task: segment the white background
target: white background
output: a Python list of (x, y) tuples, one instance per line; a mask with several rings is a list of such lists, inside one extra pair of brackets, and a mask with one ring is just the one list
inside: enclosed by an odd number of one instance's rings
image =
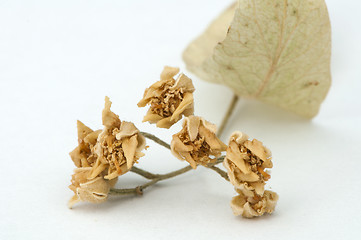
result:
[[(216, 124), (220, 122), (233, 93), (225, 87), (206, 83), (186, 71), (181, 58), (182, 51), (193, 38), (200, 34), (210, 21), (233, 1), (214, 0), (150, 1), (32, 1), (0, 0), (0, 164), (0, 239), (241, 239), (361, 239), (361, 179), (360, 175), (361, 151), (361, 6), (359, 1), (327, 0), (333, 29), (333, 51), (332, 62), (333, 84), (318, 116), (310, 122), (276, 108), (251, 101), (240, 101), (222, 139), (227, 142), (227, 137), (234, 130), (241, 130), (262, 141), (273, 151), (274, 165), (269, 186), (281, 196), (275, 214), (251, 220), (233, 216), (229, 202), (235, 194), (232, 186), (213, 172), (201, 167), (194, 171), (147, 189), (142, 197), (113, 197), (106, 203), (99, 205), (82, 203), (69, 210), (66, 205), (73, 193), (67, 188), (74, 166), (68, 154), (77, 144), (76, 119), (81, 120), (93, 129), (101, 128), (101, 112), (106, 94), (113, 102), (112, 110), (124, 120), (133, 121), (141, 130), (154, 133), (168, 141), (180, 128), (179, 123), (167, 131), (140, 121), (147, 110), (135, 107), (146, 87), (157, 80), (164, 65), (178, 66), (193, 79), (196, 87), (196, 113)], [(160, 174), (186, 166), (161, 147), (148, 141), (150, 147), (138, 166)], [(144, 179), (130, 173), (119, 178), (118, 187), (131, 187), (144, 183)]]

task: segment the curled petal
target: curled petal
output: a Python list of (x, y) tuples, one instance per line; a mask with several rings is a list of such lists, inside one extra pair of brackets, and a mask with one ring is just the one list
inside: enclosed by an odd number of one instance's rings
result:
[(94, 131), (78, 120), (77, 122), (78, 142), (78, 146), (71, 152), (69, 154), (75, 165), (75, 166), (80, 167), (88, 167), (93, 165), (96, 159), (96, 157), (94, 153), (93, 152), (93, 148), (96, 142), (96, 140), (100, 131)]
[(156, 123), (162, 120), (163, 118), (164, 117), (157, 115), (159, 114), (153, 114), (151, 110), (148, 110), (147, 114), (144, 117), (142, 122), (145, 122)]
[(213, 149), (221, 151), (227, 150), (226, 149), (227, 146), (216, 137), (215, 136), (215, 132), (209, 131), (210, 130), (203, 125), (202, 124), (199, 128), (199, 136), (204, 138), (207, 144)]
[(89, 134), (93, 132), (93, 130), (88, 127), (83, 123), (81, 121), (77, 120), (77, 127), (78, 135), (78, 139), (81, 141)]
[(184, 160), (183, 153), (185, 153), (189, 152), (193, 150), (193, 147), (189, 145), (185, 145), (176, 135), (173, 135), (171, 143), (171, 151), (175, 157), (176, 156), (178, 159), (183, 160)]
[(171, 79), (176, 75), (179, 73), (179, 68), (175, 67), (173, 67), (165, 66), (160, 76), (161, 81), (162, 80), (166, 80)]
[(103, 124), (104, 126), (109, 128), (112, 127), (119, 127), (120, 125), (120, 121), (119, 116), (114, 113), (110, 110), (112, 102), (110, 101), (109, 97), (105, 97), (105, 105), (102, 114), (102, 118)]
[(244, 142), (244, 146), (251, 151), (251, 152), (262, 160), (265, 161), (271, 157), (271, 154), (269, 150), (263, 146), (262, 142), (259, 141), (255, 139), (251, 140), (253, 141), (248, 141)]
[(185, 119), (183, 124), (183, 128), (186, 127), (188, 132), (189, 138), (190, 136), (190, 141), (194, 141), (197, 138), (199, 130), (200, 122), (200, 118), (196, 116), (190, 116), (186, 118)]
[(122, 144), (123, 144), (124, 153), (126, 160), (127, 164), (127, 168), (129, 169), (133, 166), (134, 162), (134, 159), (137, 146), (138, 145), (137, 136), (133, 135), (132, 137), (124, 139)]
[(251, 169), (249, 165), (245, 162), (250, 160), (248, 154), (244, 153), (241, 153), (238, 146), (235, 142), (230, 142), (228, 151), (227, 152), (227, 162), (229, 161), (235, 164), (235, 166), (239, 168), (243, 173), (247, 174), (251, 173)]
[(177, 121), (179, 120), (182, 113), (187, 109), (194, 106), (192, 104), (194, 100), (193, 98), (193, 94), (189, 92), (186, 93), (185, 93), (181, 102), (174, 112), (173, 113), (170, 120), (173, 121)]
[(116, 139), (119, 140), (120, 140), (126, 137), (130, 137), (135, 135), (135, 134), (139, 133), (139, 131), (132, 122), (127, 122), (123, 121), (121, 124), (119, 131), (116, 135)]
[(84, 143), (91, 145), (95, 145), (98, 137), (102, 130), (98, 130), (93, 132), (92, 132), (87, 135), (84, 139)]
[[(192, 80), (189, 78), (184, 74), (180, 74), (175, 83), (176, 84), (169, 89), (174, 90), (181, 88), (186, 89), (191, 92), (195, 91), (195, 89), (193, 85)], [(173, 74), (172, 78), (174, 76)]]
[[(173, 118), (171, 117), (166, 117), (168, 118), (163, 118), (159, 120), (156, 124), (156, 126), (160, 128), (164, 128), (168, 129), (176, 122), (171, 120)], [(177, 119), (176, 119), (177, 121), (179, 120)]]

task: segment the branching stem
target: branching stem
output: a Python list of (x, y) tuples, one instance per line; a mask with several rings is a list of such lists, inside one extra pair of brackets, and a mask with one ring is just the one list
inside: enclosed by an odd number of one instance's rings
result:
[(217, 132), (217, 136), (220, 137), (222, 134), (230, 118), (237, 103), (239, 98), (238, 95), (234, 94), (230, 104), (226, 113), (219, 127)]
[[(182, 174), (192, 170), (192, 166), (188, 166), (166, 174), (154, 174), (146, 171), (139, 168), (134, 167), (130, 170), (133, 172), (151, 180), (149, 182), (134, 188), (126, 189), (111, 189), (109, 193), (111, 195), (127, 195), (132, 194), (141, 195), (143, 194), (143, 190), (150, 186), (151, 186), (160, 181), (175, 177)], [(208, 168), (213, 170), (219, 174), (229, 182), (228, 178), (227, 173), (217, 167), (213, 166), (223, 161), (224, 160), (224, 156), (222, 156), (218, 158), (216, 162), (207, 166)]]

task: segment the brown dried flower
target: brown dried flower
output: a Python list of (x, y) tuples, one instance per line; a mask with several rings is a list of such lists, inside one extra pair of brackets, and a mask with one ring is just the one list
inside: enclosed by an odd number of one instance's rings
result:
[(137, 160), (144, 155), (141, 151), (145, 148), (145, 138), (140, 134), (138, 129), (134, 125), (132, 122), (120, 121), (119, 116), (114, 113), (110, 110), (111, 102), (107, 96), (105, 99), (105, 107), (102, 114), (102, 118), (104, 127), (103, 131), (99, 134), (96, 145), (94, 147), (94, 151), (97, 156), (97, 159), (93, 167), (89, 178), (92, 179), (100, 175), (103, 171), (107, 169), (107, 175), (103, 177), (106, 179), (113, 179), (129, 171)]
[(278, 199), (278, 195), (274, 192), (268, 190), (264, 191), (263, 196), (255, 195), (249, 197), (245, 195), (243, 191), (238, 190), (239, 195), (232, 198), (231, 205), (234, 215), (239, 216), (237, 215), (242, 215), (243, 217), (250, 218), (261, 216), (265, 213), (271, 214), (274, 210)]
[(265, 168), (272, 168), (271, 153), (260, 141), (253, 139), (252, 141), (248, 140), (248, 136), (240, 132), (235, 132), (231, 135), (224, 163), (224, 165), (227, 170), (230, 181), (235, 187), (237, 191), (240, 195), (232, 199), (231, 206), (235, 214), (250, 218), (256, 216), (261, 216), (266, 212), (271, 213), (274, 209), (279, 196), (276, 193), (264, 190), (265, 182), (270, 179), (270, 175), (265, 170)]
[[(171, 151), (177, 158), (181, 160), (185, 160), (195, 169), (199, 165), (206, 165), (215, 162), (221, 154), (221, 152), (225, 150), (227, 146), (219, 139), (216, 136), (216, 126), (212, 124), (200, 117), (196, 116), (192, 116), (185, 118), (183, 124), (183, 129), (178, 133), (173, 135), (171, 143)], [(214, 158), (210, 158), (210, 154), (216, 157)]]
[(164, 128), (170, 128), (175, 123), (179, 121), (182, 117), (182, 115), (187, 116), (192, 115), (194, 111), (193, 94), (194, 90), (195, 90), (191, 80), (185, 74), (180, 74), (176, 80), (173, 77), (179, 72), (179, 68), (175, 68), (166, 66), (161, 74), (160, 78), (161, 80), (155, 83), (145, 90), (143, 98), (138, 104), (138, 107), (144, 107), (149, 104), (150, 107), (142, 122), (156, 123), (157, 127)]
[(116, 182), (116, 179), (111, 181), (103, 179), (102, 175), (93, 179), (89, 180), (89, 175), (92, 169), (91, 167), (86, 167), (84, 168), (76, 168), (72, 177), (72, 183), (69, 187), (75, 194), (70, 200), (68, 204), (70, 208), (76, 203), (81, 201), (85, 201), (93, 203), (99, 203), (103, 202), (107, 200), (108, 194), (110, 187), (113, 187)]
[(70, 151), (70, 156), (74, 163), (77, 167), (89, 167), (93, 166), (97, 158), (93, 151), (94, 145), (96, 144), (99, 133), (100, 134), (101, 130), (94, 131), (85, 125), (80, 121), (78, 119), (77, 123), (78, 137), (78, 145), (71, 153)]

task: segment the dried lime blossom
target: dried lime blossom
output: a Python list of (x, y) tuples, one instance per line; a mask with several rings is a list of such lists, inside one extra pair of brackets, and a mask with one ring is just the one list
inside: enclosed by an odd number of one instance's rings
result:
[[(274, 210), (275, 204), (278, 198), (277, 194), (270, 191), (265, 191), (264, 188), (265, 182), (270, 179), (270, 176), (264, 168), (272, 168), (271, 153), (260, 141), (253, 139), (252, 141), (248, 140), (248, 136), (240, 132), (234, 132), (230, 138), (224, 165), (228, 171), (228, 175), (231, 182), (240, 194), (232, 200), (231, 206), (235, 214), (247, 217), (261, 216), (266, 212), (270, 213)], [(274, 204), (268, 203), (274, 200)], [(256, 211), (258, 215), (254, 215)], [(250, 208), (254, 210), (253, 213)]]
[(70, 200), (68, 204), (70, 208), (76, 203), (81, 201), (85, 201), (93, 203), (99, 203), (103, 202), (107, 200), (108, 194), (111, 186), (112, 188), (117, 181), (111, 180), (112, 181), (106, 180), (101, 176), (97, 177), (93, 179), (89, 180), (89, 176), (92, 169), (91, 167), (85, 167), (83, 168), (76, 168), (72, 177), (72, 183), (69, 187), (75, 194)]
[(251, 196), (246, 196), (242, 190), (236, 190), (240, 194), (232, 198), (231, 205), (234, 215), (242, 215), (243, 217), (250, 218), (261, 216), (265, 213), (271, 214), (274, 210), (278, 199), (278, 195), (274, 192), (266, 190), (262, 196), (255, 194)]
[[(171, 151), (177, 158), (181, 160), (185, 160), (195, 169), (199, 165), (206, 165), (215, 162), (217, 159), (226, 148), (226, 146), (221, 140), (216, 137), (216, 126), (212, 124), (200, 117), (195, 116), (191, 116), (184, 119), (182, 130), (178, 133), (173, 135), (171, 143)], [(215, 156), (211, 159), (210, 155)]]
[(135, 162), (144, 155), (141, 151), (145, 148), (145, 140), (133, 123), (124, 121), (120, 121), (119, 116), (114, 113), (110, 110), (111, 103), (108, 97), (105, 98), (105, 107), (102, 114), (102, 117), (104, 128), (97, 138), (97, 142), (94, 147), (94, 152), (97, 156), (97, 160), (93, 166), (90, 176), (90, 180), (98, 176), (104, 171), (108, 173), (103, 177), (106, 179), (114, 179), (130, 170)]
[(93, 151), (94, 145), (96, 144), (98, 136), (101, 131), (101, 130), (94, 131), (82, 123), (81, 121), (77, 121), (78, 139), (78, 146), (71, 152), (70, 153), (71, 158), (76, 166), (79, 167), (89, 167), (93, 166), (97, 158)]
[(192, 115), (194, 111), (193, 94), (194, 90), (195, 90), (191, 80), (186, 75), (182, 74), (179, 75), (176, 80), (173, 77), (179, 72), (179, 68), (168, 67), (166, 66), (160, 76), (161, 80), (155, 83), (145, 90), (143, 98), (138, 104), (139, 107), (144, 107), (148, 104), (150, 107), (142, 122), (156, 123), (157, 127), (164, 128), (170, 128), (175, 123), (179, 121), (182, 117), (182, 115), (187, 116)]

